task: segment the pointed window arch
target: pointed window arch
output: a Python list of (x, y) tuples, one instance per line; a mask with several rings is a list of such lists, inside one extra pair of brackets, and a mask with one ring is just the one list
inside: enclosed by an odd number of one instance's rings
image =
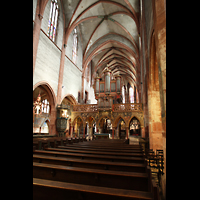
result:
[(48, 30), (47, 32), (50, 39), (54, 42), (55, 40), (57, 26), (58, 16), (58, 4), (57, 0), (52, 0), (51, 3), (50, 10), (49, 19), (48, 26)]

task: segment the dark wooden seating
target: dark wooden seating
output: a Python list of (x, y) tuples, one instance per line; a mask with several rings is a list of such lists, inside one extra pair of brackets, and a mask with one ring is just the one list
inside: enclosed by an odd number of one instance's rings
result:
[(86, 168), (73, 167), (69, 166), (57, 165), (43, 163), (39, 163), (33, 162), (33, 177), (37, 178), (41, 178), (49, 180), (53, 180), (58, 181), (74, 183), (89, 185), (105, 187), (117, 188), (133, 190), (144, 191), (148, 191), (148, 178), (147, 173), (131, 172), (105, 170)]
[(33, 178), (33, 200), (44, 199), (52, 200), (56, 199), (63, 200), (69, 199), (67, 200), (76, 200), (74, 199), (81, 200), (79, 199), (90, 200), (94, 199), (97, 200), (103, 200), (101, 199), (108, 200), (130, 200), (128, 199), (137, 200), (153, 200), (153, 195), (149, 192), (120, 189), (102, 187), (86, 185), (82, 184), (77, 184), (65, 182), (53, 181), (35, 178)]
[(41, 150), (47, 147), (57, 148), (59, 146), (66, 146), (67, 144), (71, 144), (85, 141), (84, 138), (80, 137), (82, 138), (71, 138), (61, 137), (57, 137), (51, 136), (53, 137), (47, 137), (33, 138), (33, 146), (35, 146), (35, 148)]
[(118, 156), (137, 157), (144, 157), (144, 154), (142, 152), (134, 153), (114, 152), (109, 152), (99, 151), (95, 151), (79, 150), (68, 149), (58, 148), (45, 148), (45, 150), (54, 151), (64, 152), (71, 153), (80, 153), (89, 154), (104, 155)]
[(146, 172), (146, 168), (145, 164), (137, 163), (132, 163), (118, 162), (100, 161), (96, 160), (76, 159), (60, 157), (48, 156), (44, 155), (34, 154), (33, 157), (33, 162), (46, 163), (51, 164), (55, 164), (67, 166), (81, 167), (85, 168), (98, 169), (110, 170), (117, 171), (137, 172), (141, 172), (142, 173)]
[(36, 150), (35, 150), (32, 152), (35, 153), (45, 155), (57, 156), (64, 157), (79, 158), (84, 159), (95, 160), (110, 161), (114, 162), (118, 162), (139, 163), (144, 163), (144, 159), (139, 157), (133, 157), (117, 156), (99, 155), (90, 154), (76, 153), (70, 153), (55, 151)]
[(115, 149), (111, 148), (113, 149), (109, 148), (110, 149), (104, 148), (88, 147), (82, 147), (71, 145), (68, 145), (64, 146), (58, 146), (57, 148), (65, 149), (80, 150), (94, 151), (109, 152), (114, 152), (118, 153), (116, 152), (123, 153), (139, 153), (144, 152), (140, 150), (142, 149), (128, 149), (130, 150), (126, 149), (127, 150), (121, 149)]
[[(124, 150), (131, 150), (129, 149), (134, 150), (142, 150), (142, 147), (129, 147), (122, 145), (110, 145), (102, 144), (102, 145), (98, 147), (97, 145), (93, 145), (82, 143), (84, 144), (73, 144), (74, 147), (89, 148), (94, 148), (103, 149), (101, 148), (107, 149), (111, 149), (115, 148), (113, 149)], [(88, 143), (92, 142), (90, 141), (91, 142), (86, 142)]]
[[(112, 200), (132, 199), (136, 200), (143, 199), (159, 200), (158, 189), (156, 185), (152, 181), (152, 176), (151, 169), (148, 165), (149, 163), (149, 159), (145, 158), (145, 154), (141, 145), (131, 145), (124, 143), (124, 140), (112, 140), (108, 139), (94, 140), (85, 142), (83, 137), (81, 143), (81, 138), (66, 138), (49, 138), (44, 140), (40, 138), (40, 143), (38, 143), (38, 149), (34, 143), (33, 154), (33, 199), (70, 199), (85, 200), (96, 199)], [(148, 156), (155, 155), (155, 153), (149, 152)], [(162, 152), (158, 151), (159, 156), (162, 157)]]
[(161, 175), (165, 174), (163, 172), (164, 169), (163, 150), (159, 149), (156, 149), (156, 155), (153, 149), (146, 149), (145, 152), (146, 152), (146, 156), (148, 165), (152, 170), (152, 175), (157, 183), (160, 187)]

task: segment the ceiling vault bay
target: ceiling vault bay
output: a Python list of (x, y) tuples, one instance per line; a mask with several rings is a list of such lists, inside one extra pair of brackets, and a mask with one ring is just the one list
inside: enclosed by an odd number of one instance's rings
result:
[(127, 85), (128, 83), (133, 87), (138, 85), (137, 75), (140, 71), (139, 66), (140, 66), (139, 51), (139, 10), (139, 0), (72, 0), (63, 0), (65, 16), (65, 43), (67, 46), (68, 38), (75, 27), (78, 27), (82, 38), (83, 60), (82, 76), (85, 77), (85, 71), (89, 63), (92, 62), (92, 76), (95, 77), (97, 71), (100, 76), (103, 75), (104, 68), (108, 66), (111, 71), (113, 76), (120, 74), (122, 77), (122, 82)]

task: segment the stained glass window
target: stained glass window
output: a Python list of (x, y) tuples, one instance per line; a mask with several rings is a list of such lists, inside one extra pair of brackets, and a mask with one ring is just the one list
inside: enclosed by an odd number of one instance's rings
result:
[(73, 35), (73, 43), (72, 56), (72, 60), (74, 63), (75, 64), (76, 64), (77, 58), (77, 54), (78, 46), (77, 31), (75, 27)]
[(122, 90), (122, 103), (125, 103), (125, 89), (123, 85)]
[(134, 103), (134, 94), (132, 86), (131, 88), (130, 86), (129, 91), (130, 103)]
[(49, 108), (50, 110), (49, 103), (47, 100), (47, 99), (46, 99), (42, 101), (42, 112), (45, 113), (49, 113)]
[(58, 5), (57, 0), (52, 0), (51, 3), (49, 18), (48, 27), (48, 32), (47, 30), (48, 35), (51, 40), (55, 41), (56, 30), (57, 26), (58, 16)]

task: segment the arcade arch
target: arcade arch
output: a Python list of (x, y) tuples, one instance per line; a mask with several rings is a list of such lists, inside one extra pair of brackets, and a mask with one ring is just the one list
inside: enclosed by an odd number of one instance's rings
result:
[[(50, 134), (48, 135), (55, 134), (56, 132), (56, 128), (55, 124), (56, 116), (56, 106), (55, 108), (56, 99), (55, 94), (52, 88), (48, 83), (43, 82), (41, 83), (37, 83), (33, 88), (33, 133), (41, 134), (42, 132), (42, 128), (44, 125), (45, 122), (45, 127), (49, 126), (48, 127), (48, 132), (45, 134)], [(46, 122), (47, 120), (48, 118), (48, 123)]]

